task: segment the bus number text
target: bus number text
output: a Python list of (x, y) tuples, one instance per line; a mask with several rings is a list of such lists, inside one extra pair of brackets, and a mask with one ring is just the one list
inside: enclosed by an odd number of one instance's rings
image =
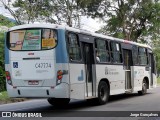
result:
[(35, 68), (51, 68), (51, 63), (36, 63), (35, 66)]

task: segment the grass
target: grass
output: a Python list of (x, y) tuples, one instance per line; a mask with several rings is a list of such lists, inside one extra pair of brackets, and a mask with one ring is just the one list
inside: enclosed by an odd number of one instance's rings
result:
[(0, 104), (4, 104), (16, 102), (20, 102), (28, 99), (22, 98), (10, 98), (7, 93), (7, 91), (2, 91), (4, 92), (0, 92)]
[(4, 92), (0, 92), (0, 101), (4, 101), (9, 99), (9, 97), (6, 91), (2, 91)]
[(158, 77), (157, 80), (157, 84), (160, 85), (160, 77)]

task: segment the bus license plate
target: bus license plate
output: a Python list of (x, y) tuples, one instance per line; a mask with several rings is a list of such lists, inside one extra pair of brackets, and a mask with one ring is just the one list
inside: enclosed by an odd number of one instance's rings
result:
[(38, 85), (39, 83), (39, 81), (31, 80), (33, 81), (28, 81), (28, 85)]

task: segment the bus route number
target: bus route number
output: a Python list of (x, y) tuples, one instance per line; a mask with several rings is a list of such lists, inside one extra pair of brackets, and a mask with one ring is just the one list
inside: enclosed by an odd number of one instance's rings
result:
[(51, 63), (36, 63), (35, 66), (35, 68), (51, 68)]

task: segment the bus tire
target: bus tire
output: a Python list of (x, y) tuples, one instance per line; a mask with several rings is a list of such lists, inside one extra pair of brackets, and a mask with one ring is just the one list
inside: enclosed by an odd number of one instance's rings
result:
[(147, 93), (147, 84), (145, 80), (144, 79), (142, 85), (142, 89), (143, 90), (139, 91), (138, 92), (139, 95), (143, 95)]
[(49, 98), (47, 99), (50, 104), (56, 107), (61, 107), (65, 106), (69, 104), (70, 100), (69, 98)]
[(99, 105), (102, 105), (107, 103), (109, 98), (109, 88), (108, 84), (104, 81), (102, 81), (99, 83), (98, 90), (98, 99), (97, 100)]

